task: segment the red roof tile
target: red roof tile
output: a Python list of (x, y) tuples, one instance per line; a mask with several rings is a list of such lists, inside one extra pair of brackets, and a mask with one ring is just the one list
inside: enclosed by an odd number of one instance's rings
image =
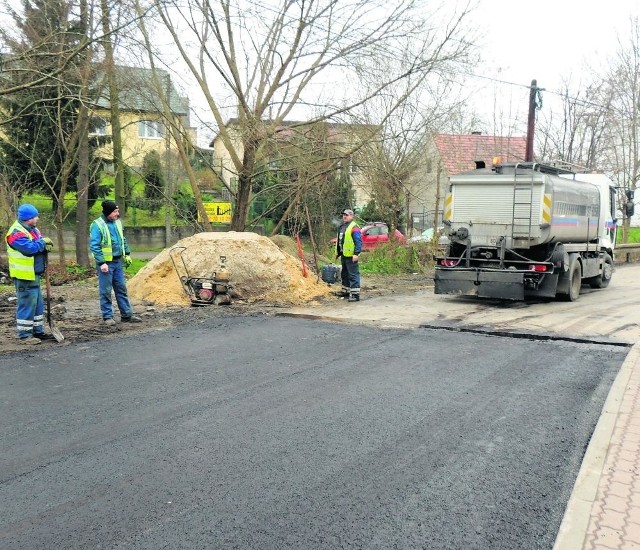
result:
[(506, 137), (476, 134), (457, 135), (447, 134), (435, 134), (434, 140), (444, 166), (450, 176), (476, 168), (475, 161), (484, 161), (487, 167), (491, 167), (493, 157), (500, 156), (503, 163), (519, 162), (524, 161), (526, 152), (526, 137)]

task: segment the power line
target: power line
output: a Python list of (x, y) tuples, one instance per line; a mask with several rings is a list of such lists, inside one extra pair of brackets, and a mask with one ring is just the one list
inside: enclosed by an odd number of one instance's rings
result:
[[(593, 101), (572, 96), (565, 92), (537, 87), (538, 91), (558, 96), (558, 97), (569, 100), (577, 104), (587, 107), (593, 107), (600, 110), (606, 110), (620, 115), (624, 115), (624, 112), (614, 107)], [(530, 89), (532, 85), (512, 82), (488, 76), (467, 72), (465, 74), (474, 78), (482, 79), (497, 83), (520, 88)]]

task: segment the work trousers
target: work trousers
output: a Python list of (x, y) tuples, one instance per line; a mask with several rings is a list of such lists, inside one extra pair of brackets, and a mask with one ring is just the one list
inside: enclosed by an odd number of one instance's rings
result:
[(18, 338), (26, 338), (31, 337), (35, 334), (44, 334), (44, 306), (41, 289), (41, 275), (36, 275), (34, 281), (14, 279), (17, 297), (16, 319), (17, 333)]
[(100, 269), (100, 265), (96, 264), (99, 285), (100, 303), (100, 308), (103, 319), (113, 319), (112, 292), (115, 294), (117, 305), (122, 318), (128, 318), (132, 316), (133, 311), (129, 301), (126, 285), (126, 281), (121, 257), (107, 262), (109, 269), (108, 273), (103, 273)]
[(342, 265), (341, 276), (343, 291), (353, 294), (360, 295), (360, 275), (358, 262), (354, 262), (352, 257), (341, 256), (341, 267)]

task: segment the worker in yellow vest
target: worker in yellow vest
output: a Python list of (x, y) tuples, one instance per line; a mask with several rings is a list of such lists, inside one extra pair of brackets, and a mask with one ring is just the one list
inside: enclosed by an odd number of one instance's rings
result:
[(357, 302), (360, 298), (360, 289), (359, 254), (362, 249), (362, 242), (361, 229), (354, 220), (354, 212), (350, 209), (345, 209), (342, 213), (342, 223), (338, 231), (338, 235), (336, 241), (336, 258), (340, 257), (341, 261), (342, 297), (347, 297), (349, 302)]
[(17, 337), (22, 344), (29, 345), (40, 344), (41, 340), (54, 338), (44, 332), (44, 306), (41, 289), (41, 277), (46, 268), (46, 252), (52, 249), (54, 243), (48, 238), (44, 238), (36, 227), (39, 220), (39, 212), (33, 205), (26, 203), (19, 206), (17, 213), (17, 219), (9, 229), (5, 237), (7, 245), (7, 254), (10, 275), (14, 280), (17, 298), (16, 317)]
[(124, 269), (132, 263), (129, 246), (125, 237), (122, 224), (119, 218), (119, 208), (115, 202), (110, 200), (105, 200), (102, 204), (102, 215), (92, 222), (90, 229), (90, 249), (95, 259), (98, 278), (100, 299), (100, 308), (104, 324), (111, 327), (116, 324), (113, 316), (112, 291), (115, 295), (122, 322), (130, 322), (137, 323), (142, 321), (141, 317), (134, 315), (128, 296)]

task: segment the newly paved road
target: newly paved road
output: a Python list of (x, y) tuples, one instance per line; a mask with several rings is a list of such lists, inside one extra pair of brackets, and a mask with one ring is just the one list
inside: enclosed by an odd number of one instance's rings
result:
[[(387, 326), (440, 326), (461, 329), (547, 334), (600, 341), (618, 341), (632, 344), (640, 340), (640, 264), (625, 264), (616, 268), (609, 288), (594, 290), (584, 284), (577, 302), (566, 302), (554, 300), (531, 300), (524, 302), (510, 302), (494, 300), (484, 300), (473, 297), (446, 295), (433, 295), (433, 279), (425, 277), (425, 289), (410, 295), (402, 293), (382, 296), (364, 291), (362, 301), (355, 306), (342, 301), (292, 308), (286, 311), (287, 315), (320, 316), (328, 320), (332, 319)], [(367, 286), (366, 273), (363, 277), (363, 288)]]
[(233, 317), (136, 337), (0, 356), (0, 548), (419, 548), (551, 548), (586, 446), (611, 383), (626, 353), (626, 348), (562, 342), (545, 342), (418, 329), (380, 329), (283, 318)]

